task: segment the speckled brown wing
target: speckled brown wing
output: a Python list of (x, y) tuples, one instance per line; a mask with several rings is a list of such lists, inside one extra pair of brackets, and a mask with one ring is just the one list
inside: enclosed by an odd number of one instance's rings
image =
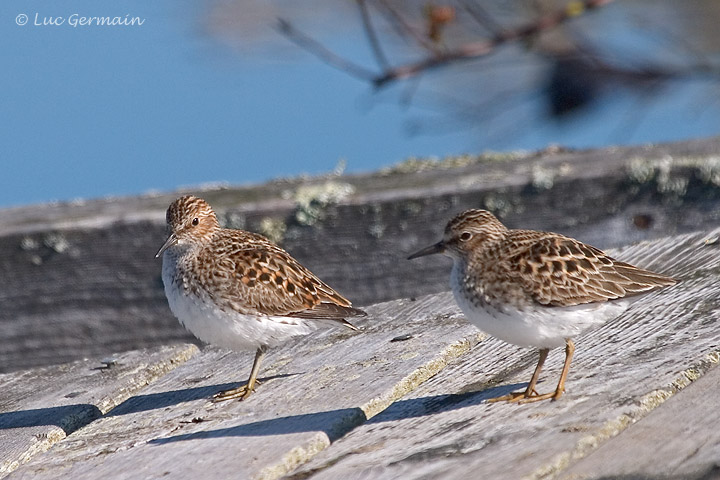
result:
[(521, 284), (524, 291), (535, 301), (543, 305), (558, 306), (568, 306), (603, 301), (632, 296), (676, 283), (676, 279), (639, 268), (624, 262), (617, 261), (596, 248), (573, 239), (556, 234), (523, 230), (510, 230), (504, 245), (508, 255), (503, 267)]
[(365, 315), (363, 311), (351, 307), (351, 303), (291, 257), (288, 253), (261, 236), (245, 232), (248, 240), (253, 242), (237, 242), (225, 252), (216, 252), (215, 261), (224, 263), (223, 269), (217, 268), (212, 271), (225, 271), (232, 272), (233, 278), (221, 279), (217, 282), (222, 285), (220, 297), (215, 299), (217, 303), (243, 313), (260, 313), (268, 315), (339, 321), (353, 328), (344, 318)]

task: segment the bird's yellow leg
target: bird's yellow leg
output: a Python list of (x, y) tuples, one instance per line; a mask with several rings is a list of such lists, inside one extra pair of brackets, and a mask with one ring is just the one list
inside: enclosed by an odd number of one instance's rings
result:
[(540, 395), (535, 392), (535, 395), (517, 400), (520, 403), (528, 403), (543, 400), (550, 398), (553, 400), (559, 399), (562, 395), (565, 389), (565, 383), (573, 356), (575, 348), (574, 343), (571, 339), (567, 339), (565, 351), (566, 355), (564, 364), (558, 384), (555, 391)]
[(540, 354), (538, 362), (527, 388), (524, 392), (515, 392), (499, 397), (493, 398), (488, 400), (489, 403), (493, 403), (502, 401), (513, 402), (518, 402), (528, 398), (534, 398), (538, 395), (535, 387), (539, 377), (540, 372), (543, 366), (549, 352), (549, 348), (544, 348), (540, 350)]
[(262, 347), (257, 350), (250, 376), (246, 384), (236, 388), (219, 392), (213, 396), (213, 401), (217, 402), (229, 400), (237, 398), (244, 400), (248, 398), (255, 390), (255, 386), (260, 384), (260, 382), (257, 378), (259, 371), (261, 361), (265, 353), (265, 348)]

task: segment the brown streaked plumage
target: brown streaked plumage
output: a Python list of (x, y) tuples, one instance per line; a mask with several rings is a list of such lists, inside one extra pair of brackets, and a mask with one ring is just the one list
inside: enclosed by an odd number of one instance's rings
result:
[[(454, 259), (451, 283), (456, 300), (468, 319), (482, 330), (509, 343), (540, 347), (540, 358), (530, 383), (525, 391), (493, 399), (526, 402), (550, 398), (557, 399), (562, 395), (574, 348), (572, 338), (587, 328), (617, 316), (642, 294), (677, 283), (675, 279), (616, 260), (596, 248), (565, 236), (547, 232), (508, 229), (487, 210), (468, 210), (454, 217), (446, 227), (443, 240), (412, 255), (410, 259), (430, 254), (443, 253)], [(565, 343), (567, 357), (556, 391), (540, 395), (535, 390), (535, 385), (549, 349)]]
[(201, 340), (226, 348), (237, 350), (254, 348), (257, 352), (248, 384), (217, 395), (216, 399), (247, 398), (253, 391), (260, 363), (266, 349), (292, 336), (307, 334), (319, 323), (332, 323), (358, 330), (344, 318), (366, 315), (363, 311), (352, 307), (351, 303), (295, 260), (290, 254), (261, 235), (240, 230), (221, 228), (211, 207), (202, 198), (187, 196), (178, 199), (169, 206), (166, 217), (169, 233), (168, 238), (155, 257), (163, 256), (163, 280), (170, 307), (182, 324)]

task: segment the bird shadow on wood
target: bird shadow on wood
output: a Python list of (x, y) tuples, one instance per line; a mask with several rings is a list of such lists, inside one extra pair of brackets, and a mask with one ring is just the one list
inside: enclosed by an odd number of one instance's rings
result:
[[(182, 403), (204, 399), (211, 400), (214, 395), (222, 391), (235, 388), (247, 382), (243, 381), (241, 382), (227, 383), (162, 392), (150, 394), (135, 395), (119, 405), (105, 415), (107, 417), (125, 415), (145, 411), (160, 409)], [(290, 373), (261, 378), (257, 380), (263, 382), (298, 375), (301, 373)], [(262, 390), (262, 385), (257, 388)]]
[[(103, 416), (99, 408), (91, 404), (74, 404), (68, 405), (0, 413), (0, 430), (54, 425), (62, 429), (67, 435)], [(245, 382), (234, 382), (151, 394), (137, 395), (131, 397), (104, 415), (104, 417), (111, 417), (164, 408), (178, 404), (206, 398), (210, 401), (215, 393), (245, 384)], [(298, 375), (300, 373), (293, 373), (261, 378), (260, 381), (265, 381)]]
[(96, 405), (86, 404), (74, 404), (54, 407), (32, 409), (10, 412), (0, 413), (0, 430), (18, 428), (45, 426), (49, 426), (53, 425), (62, 429), (67, 435), (88, 424), (103, 415)]
[(361, 408), (348, 408), (328, 411), (282, 417), (245, 424), (232, 427), (201, 431), (152, 440), (148, 443), (159, 445), (181, 441), (211, 438), (229, 437), (269, 436), (309, 432), (325, 432), (332, 442), (367, 420)]
[(368, 420), (361, 408), (348, 408), (275, 418), (219, 429), (198, 431), (196, 432), (151, 440), (150, 444), (159, 445), (181, 441), (223, 437), (269, 436), (310, 432), (324, 432), (332, 443), (356, 427), (364, 423), (372, 424), (433, 415), (443, 412), (480, 404), (491, 398), (504, 395), (524, 385), (516, 384), (495, 387), (481, 391), (458, 394), (440, 395), (396, 401), (385, 410)]

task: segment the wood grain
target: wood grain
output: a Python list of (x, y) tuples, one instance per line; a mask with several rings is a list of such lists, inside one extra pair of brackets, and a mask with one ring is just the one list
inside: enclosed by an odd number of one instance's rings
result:
[(21, 465), (109, 411), (155, 380), (196, 354), (198, 350), (193, 344), (169, 347), (160, 347), (152, 350), (134, 351), (112, 356), (104, 363), (97, 359), (79, 361), (74, 363), (15, 373), (0, 375), (0, 475), (0, 479)]
[[(553, 478), (593, 472), (593, 455), (616, 455), (603, 452), (638, 425), (667, 409), (688, 411), (677, 426), (690, 425), (693, 430), (675, 454), (665, 449), (666, 464), (712, 469), (714, 454), (715, 423), (699, 421), (707, 405), (695, 405), (702, 394), (683, 389), (711, 371), (720, 358), (720, 282), (720, 245), (705, 240), (720, 235), (720, 229), (643, 243), (611, 252), (617, 258), (681, 278), (679, 285), (649, 295), (619, 318), (576, 339), (577, 351), (568, 379), (566, 394), (558, 401), (524, 405), (486, 404), (485, 399), (525, 387), (538, 353), (485, 337), (463, 319), (448, 293), (370, 306), (360, 334), (330, 329), (271, 351), (260, 375), (266, 382), (245, 402), (210, 403), (211, 394), (242, 381), (253, 356), (207, 349), (19, 468), (10, 479), (71, 477), (79, 479), (192, 478), (336, 479), (341, 478)], [(563, 357), (559, 349), (551, 353), (540, 381), (553, 386)], [(701, 452), (695, 462), (687, 460), (692, 451)], [(628, 473), (622, 469), (607, 471), (609, 475)]]

